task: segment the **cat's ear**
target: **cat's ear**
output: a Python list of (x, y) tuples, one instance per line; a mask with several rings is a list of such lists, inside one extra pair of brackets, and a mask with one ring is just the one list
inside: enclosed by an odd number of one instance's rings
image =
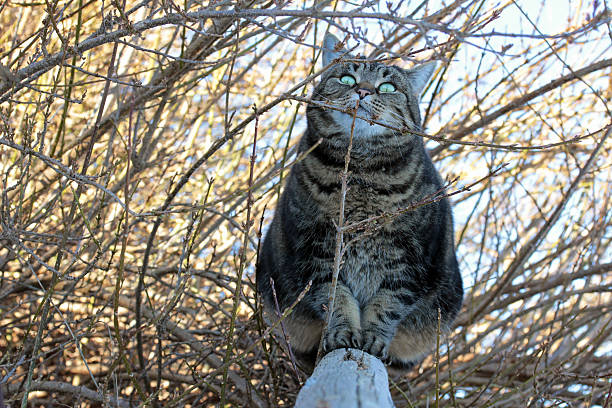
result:
[[(343, 47), (338, 46), (340, 42), (333, 34), (327, 33), (324, 38), (323, 43), (323, 47), (322, 58), (323, 66), (327, 66), (335, 59), (346, 53), (346, 50), (343, 49)], [(339, 49), (336, 49), (337, 45)]]
[(405, 73), (412, 88), (417, 96), (419, 98), (422, 92), (429, 81), (437, 66), (437, 61), (432, 61), (415, 67), (409, 70), (405, 70)]

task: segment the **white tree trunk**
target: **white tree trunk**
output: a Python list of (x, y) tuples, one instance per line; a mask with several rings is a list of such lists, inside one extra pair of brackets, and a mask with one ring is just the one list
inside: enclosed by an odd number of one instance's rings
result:
[(294, 408), (318, 408), (322, 407), (331, 408), (390, 408), (394, 407), (389, 391), (388, 378), (387, 372), (382, 362), (374, 356), (357, 349), (338, 349), (326, 355), (319, 363), (311, 376), (300, 391)]

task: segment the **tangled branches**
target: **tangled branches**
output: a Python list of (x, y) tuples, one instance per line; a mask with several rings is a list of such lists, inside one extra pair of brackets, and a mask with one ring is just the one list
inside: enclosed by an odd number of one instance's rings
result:
[(442, 174), (449, 179), (447, 191), (454, 203), (459, 256), (468, 294), (455, 331), (409, 375), (394, 379), (392, 391), (397, 406), (612, 406), (612, 326), (611, 230), (610, 103), (610, 11), (597, 1), (576, 4), (545, 2), (544, 13), (523, 0), (492, 7), (482, 0), (424, 1), (419, 4), (323, 1), (301, 4), (279, 1), (121, 1), (47, 0), (37, 3), (0, 2), (0, 298), (0, 405), (20, 406), (279, 406), (292, 404), (303, 380), (269, 328), (263, 327), (253, 277), (257, 249), (288, 168), (296, 159), (293, 148), (303, 128), (304, 103), (311, 85), (320, 76), (319, 45), (326, 30), (347, 36), (348, 46), (364, 56), (408, 66), (411, 62), (438, 59), (440, 67), (422, 101), (429, 149)]

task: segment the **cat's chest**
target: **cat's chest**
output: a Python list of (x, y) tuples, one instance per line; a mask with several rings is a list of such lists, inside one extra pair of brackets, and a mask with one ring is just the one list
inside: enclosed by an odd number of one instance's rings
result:
[(398, 209), (398, 203), (402, 201), (402, 197), (391, 197), (383, 195), (372, 186), (354, 183), (349, 185), (346, 193), (344, 217), (345, 217), (345, 223), (350, 223), (359, 222), (386, 212), (391, 212)]
[(367, 304), (377, 291), (386, 275), (394, 273), (394, 270), (388, 268), (388, 260), (399, 258), (400, 252), (392, 243), (385, 241), (384, 237), (376, 234), (368, 236), (362, 236), (361, 239), (352, 240), (350, 236), (345, 241), (348, 245), (343, 257), (341, 270), (342, 280), (351, 290), (351, 291), (360, 304)]
[[(385, 276), (398, 273), (401, 266), (397, 261), (402, 258), (403, 250), (394, 241), (394, 237), (411, 229), (410, 217), (402, 216), (380, 224), (378, 216), (395, 212), (405, 207), (407, 203), (406, 195), (399, 192), (388, 194), (380, 191), (385, 185), (384, 176), (374, 176), (357, 178), (353, 176), (349, 181), (344, 199), (343, 226), (347, 229), (342, 240), (347, 246), (342, 258), (341, 274), (342, 280), (350, 289), (360, 304), (366, 304), (378, 290)], [(331, 192), (311, 195), (311, 199), (317, 199), (318, 210), (314, 218), (317, 225), (326, 225), (329, 229), (322, 241), (324, 246), (334, 249), (336, 236), (334, 225), (338, 225), (342, 198), (341, 188)], [(322, 270), (327, 270), (333, 265), (333, 258), (329, 258), (327, 267)]]
[(397, 164), (395, 171), (387, 171), (384, 167), (371, 172), (363, 171), (348, 171), (346, 193), (342, 192), (342, 168), (324, 165), (320, 159), (307, 157), (301, 167), (297, 171), (300, 186), (306, 190), (308, 198), (316, 208), (319, 216), (338, 222), (341, 204), (344, 204), (344, 213), (345, 223), (360, 222), (383, 213), (394, 212), (405, 207), (420, 190), (420, 182), (418, 161), (408, 162)]
[[(379, 186), (377, 189), (377, 184), (371, 183), (357, 182), (353, 181), (348, 183), (344, 201), (344, 224), (349, 225), (355, 223), (361, 223), (367, 220), (385, 213), (392, 213), (404, 207), (406, 202), (406, 196), (402, 194), (381, 194)], [(332, 220), (337, 224), (342, 200), (342, 191), (339, 189), (329, 194), (320, 196), (320, 207), (325, 217)], [(384, 181), (378, 183), (383, 186)]]

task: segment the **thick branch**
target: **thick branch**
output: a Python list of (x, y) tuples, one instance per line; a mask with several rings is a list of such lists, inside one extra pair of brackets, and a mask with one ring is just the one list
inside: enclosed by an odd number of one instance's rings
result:
[(382, 362), (374, 356), (360, 350), (352, 349), (337, 349), (324, 357), (317, 366), (314, 372), (301, 390), (296, 401), (295, 408), (313, 408), (318, 407), (341, 408), (369, 407), (384, 408), (394, 407), (389, 389), (387, 372)]

